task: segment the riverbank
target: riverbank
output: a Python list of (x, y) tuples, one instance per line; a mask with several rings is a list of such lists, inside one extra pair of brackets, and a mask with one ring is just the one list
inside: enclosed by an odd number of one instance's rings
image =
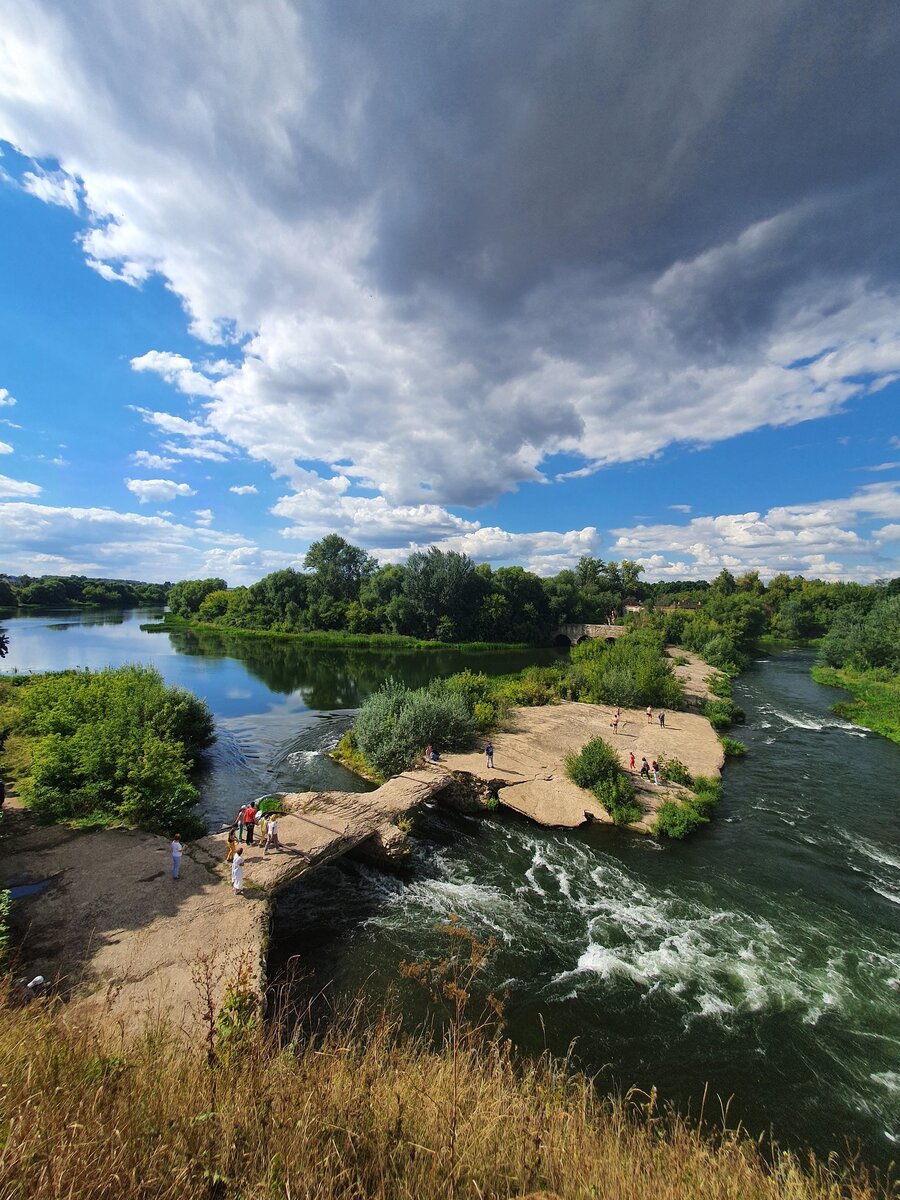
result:
[(880, 734), (900, 745), (900, 677), (884, 678), (881, 670), (857, 671), (847, 667), (839, 669), (818, 665), (812, 668), (812, 677), (817, 683), (849, 691), (854, 696), (852, 701), (840, 701), (832, 706), (832, 711), (839, 716)]
[(474, 652), (487, 652), (526, 650), (534, 648), (527, 643), (483, 642), (448, 642), (420, 639), (403, 635), (376, 633), (370, 634), (327, 631), (286, 632), (269, 630), (241, 629), (189, 620), (167, 613), (162, 621), (145, 623), (140, 626), (141, 631), (147, 633), (173, 632), (179, 630), (214, 633), (224, 638), (245, 639), (261, 639), (334, 649), (414, 649)]

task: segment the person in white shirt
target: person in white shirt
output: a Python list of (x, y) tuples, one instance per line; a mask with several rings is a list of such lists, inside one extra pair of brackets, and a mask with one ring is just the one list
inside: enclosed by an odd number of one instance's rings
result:
[(231, 863), (231, 871), (232, 885), (234, 890), (237, 895), (242, 895), (244, 883), (243, 874), (244, 863), (243, 854), (243, 846), (239, 844), (236, 849), (234, 857)]
[(263, 853), (265, 857), (270, 847), (274, 847), (281, 851), (280, 843), (278, 838), (277, 821), (274, 813), (267, 818), (266, 827), (266, 838)]
[(181, 863), (183, 851), (183, 847), (180, 834), (176, 834), (171, 844), (172, 862), (172, 876), (173, 880), (178, 880), (180, 876)]

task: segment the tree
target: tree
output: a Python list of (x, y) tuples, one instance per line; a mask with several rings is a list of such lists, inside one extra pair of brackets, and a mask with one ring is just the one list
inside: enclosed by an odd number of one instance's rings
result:
[(404, 593), (410, 604), (412, 618), (420, 635), (434, 638), (440, 629), (444, 641), (464, 638), (470, 634), (474, 626), (482, 598), (488, 586), (484, 576), (476, 574), (474, 563), (468, 556), (454, 551), (444, 552), (432, 546), (427, 552), (415, 552), (408, 558), (404, 580)]
[(7, 579), (0, 578), (0, 607), (15, 607), (17, 603), (16, 595), (11, 585)]
[(227, 589), (227, 585), (224, 579), (218, 578), (206, 578), (208, 579), (185, 580), (173, 585), (169, 592), (168, 599), (170, 610), (177, 615), (188, 618), (198, 612), (201, 604), (207, 595), (213, 592)]
[(361, 583), (378, 569), (377, 561), (360, 548), (352, 545), (339, 535), (331, 534), (310, 546), (303, 563), (305, 569), (314, 573), (311, 580), (311, 590), (315, 598), (326, 597), (346, 603), (358, 599)]
[(9, 647), (8, 634), (5, 629), (0, 628), (0, 659), (7, 656)]

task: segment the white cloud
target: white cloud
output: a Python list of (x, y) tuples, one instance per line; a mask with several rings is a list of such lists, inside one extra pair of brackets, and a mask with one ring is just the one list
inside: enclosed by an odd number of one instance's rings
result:
[(237, 495), (248, 495), (257, 493), (257, 488), (253, 485), (242, 485), (238, 486), (230, 486), (229, 491)]
[(894, 461), (886, 462), (864, 468), (870, 472), (883, 472), (900, 468), (900, 462)]
[(137, 497), (142, 504), (154, 501), (167, 501), (179, 497), (193, 496), (197, 493), (187, 483), (176, 483), (172, 480), (156, 479), (143, 480), (135, 479), (126, 479), (125, 483), (127, 488)]
[(86, 573), (102, 577), (135, 578), (155, 581), (222, 574), (231, 584), (250, 583), (270, 571), (287, 565), (299, 566), (297, 555), (263, 550), (241, 535), (189, 526), (155, 516), (119, 512), (106, 508), (54, 507), (13, 501), (0, 505), (0, 559), (9, 571), (43, 573), (52, 570), (64, 573)]
[(670, 510), (686, 514), (692, 512), (692, 506), (685, 504), (672, 504), (668, 506)]
[(5, 454), (13, 452), (13, 447), (9, 444), (0, 440), (0, 454)]
[(197, 525), (207, 527), (211, 525), (214, 518), (214, 514), (212, 510), (207, 508), (208, 509), (194, 510)]
[(28, 482), (16, 480), (0, 474), (0, 497), (30, 497), (39, 495), (42, 490), (41, 486)]
[(0, 387), (0, 407), (5, 406), (11, 406), (16, 404), (16, 400), (9, 393), (8, 389)]
[(146, 469), (155, 470), (170, 470), (175, 464), (177, 460), (174, 458), (169, 458), (152, 453), (145, 450), (137, 450), (131, 457), (133, 462), (137, 465)]
[(67, 208), (77, 214), (80, 210), (78, 190), (76, 182), (71, 176), (61, 171), (47, 171), (38, 166), (33, 172), (27, 172), (22, 175), (21, 185), (24, 190), (47, 203)]
[[(488, 562), (494, 565), (521, 565), (540, 576), (556, 575), (560, 570), (573, 568), (581, 557), (596, 554), (600, 544), (598, 529), (591, 527), (565, 532), (545, 531), (529, 533), (511, 533), (498, 527), (484, 527), (463, 534), (441, 538), (438, 544), (442, 550), (454, 550), (468, 555), (477, 562)], [(400, 553), (396, 550), (376, 550), (376, 556), (387, 561), (399, 561), (413, 551), (427, 549), (433, 542), (425, 541), (420, 543), (409, 543)]]
[[(137, 285), (158, 274), (184, 306), (191, 333), (232, 351), (235, 362), (151, 349), (131, 360), (132, 368), (163, 378), (203, 416), (140, 411), (145, 422), (171, 439), (161, 446), (172, 458), (224, 463), (237, 449), (273, 468), (291, 490), (272, 510), (289, 523), (284, 537), (306, 539), (331, 531), (390, 550), (454, 539), (548, 563), (555, 552), (541, 538), (571, 539), (556, 553), (568, 562), (583, 532), (494, 536), (449, 509), (487, 502), (525, 482), (541, 482), (547, 456), (566, 452), (584, 463), (568, 476), (656, 456), (675, 441), (709, 444), (764, 425), (784, 426), (837, 412), (900, 376), (898, 290), (874, 282), (866, 271), (825, 264), (777, 291), (750, 287), (822, 229), (823, 205), (774, 199), (764, 220), (740, 214), (700, 242), (687, 227), (677, 262), (668, 246), (633, 271), (605, 247), (615, 221), (600, 220), (587, 191), (572, 199), (591, 255), (568, 254), (570, 229), (549, 221), (546, 240), (515, 220), (529, 190), (506, 180), (505, 163), (534, 156), (526, 122), (535, 99), (496, 112), (503, 134), (483, 157), (497, 174), (494, 188), (471, 187), (473, 211), (454, 207), (443, 220), (440, 162), (455, 163), (451, 114), (426, 114), (416, 167), (435, 187), (426, 195), (382, 161), (372, 124), (393, 107), (372, 102), (382, 40), (341, 40), (333, 60), (315, 53), (317, 22), (281, 0), (259, 10), (237, 6), (221, 21), (202, 6), (161, 1), (155, 8), (124, 9), (85, 1), (75, 9), (35, 1), (7, 7), (0, 99), (0, 133), (32, 156), (57, 156), (64, 170), (35, 176), (29, 188), (50, 202), (78, 195), (91, 220), (82, 239), (87, 263), (107, 278)], [(710, 106), (729, 92), (719, 57), (696, 104), (703, 110), (699, 141), (680, 130), (664, 160), (653, 157), (656, 189), (675, 207), (667, 185), (679, 159), (706, 152)], [(717, 295), (764, 294), (772, 312), (730, 343), (696, 321)], [(404, 274), (399, 259), (432, 249), (388, 228), (415, 224), (421, 207), (439, 213), (451, 245), (437, 268)], [(128, 481), (142, 502), (194, 494), (177, 484)], [(623, 182), (638, 232), (650, 189)], [(721, 539), (760, 536), (769, 515), (714, 534)], [(473, 261), (462, 230), (475, 229), (485, 238)], [(557, 245), (540, 260), (526, 248)], [(443, 281), (440, 271), (448, 262), (459, 275)], [(322, 475), (296, 464), (323, 463)]]
[(736, 572), (758, 569), (765, 578), (782, 572), (827, 578), (875, 578), (900, 573), (900, 560), (880, 558), (878, 546), (891, 538), (889, 525), (865, 537), (849, 526), (874, 519), (900, 517), (900, 484), (869, 484), (847, 498), (771, 508), (766, 514), (755, 512), (695, 518), (683, 525), (643, 525), (617, 530), (611, 553), (615, 556), (636, 558), (645, 568), (648, 578), (711, 578), (723, 568)]

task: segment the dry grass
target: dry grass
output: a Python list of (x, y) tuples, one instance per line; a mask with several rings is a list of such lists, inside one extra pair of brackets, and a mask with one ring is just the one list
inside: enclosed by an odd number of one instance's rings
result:
[(285, 1045), (274, 1032), (239, 1026), (211, 1057), (201, 1029), (192, 1051), (166, 1027), (148, 1027), (142, 1036), (128, 1041), (114, 1030), (72, 1029), (54, 1003), (41, 1001), (19, 1010), (3, 1005), (0, 1017), (0, 1199), (36, 1200), (122, 1198), (241, 1200), (355, 1197), (408, 1198), (552, 1196), (681, 1200), (691, 1197), (767, 1200), (862, 1200), (894, 1193), (858, 1177), (783, 1154), (767, 1165), (754, 1143), (733, 1132), (702, 1133), (675, 1116), (661, 1116), (644, 1096), (611, 1101), (598, 1097), (587, 1079), (550, 1060), (516, 1064), (505, 1041), (449, 1035), (442, 1050), (402, 1035), (388, 1016), (367, 1025), (357, 1017), (317, 1039)]

